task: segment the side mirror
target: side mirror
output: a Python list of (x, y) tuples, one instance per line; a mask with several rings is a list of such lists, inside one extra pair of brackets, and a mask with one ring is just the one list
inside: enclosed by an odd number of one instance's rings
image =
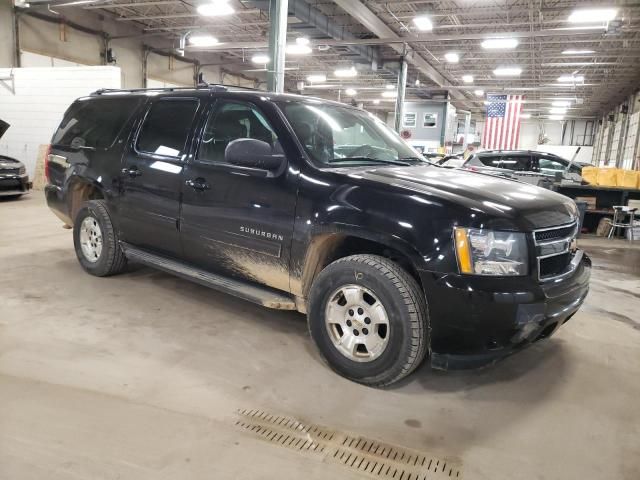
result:
[(274, 149), (266, 142), (260, 140), (249, 138), (241, 138), (232, 141), (228, 144), (225, 150), (225, 161), (230, 164), (246, 167), (268, 170), (276, 170), (283, 164), (285, 157), (283, 153)]

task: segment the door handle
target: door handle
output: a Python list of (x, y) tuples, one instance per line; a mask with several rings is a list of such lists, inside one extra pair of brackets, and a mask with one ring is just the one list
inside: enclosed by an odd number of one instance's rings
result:
[(190, 187), (194, 189), (194, 190), (201, 191), (209, 190), (212, 186), (203, 178), (197, 178), (195, 179), (190, 179), (185, 181), (185, 184)]
[(127, 175), (130, 177), (137, 177), (142, 175), (142, 172), (136, 167), (128, 167), (122, 169), (121, 172), (123, 175)]

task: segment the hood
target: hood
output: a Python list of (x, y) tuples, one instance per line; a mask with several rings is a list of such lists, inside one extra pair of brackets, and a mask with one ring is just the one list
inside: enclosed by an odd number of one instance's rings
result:
[(0, 119), (0, 139), (8, 129), (10, 126), (11, 125), (7, 123)]
[(577, 219), (577, 210), (574, 201), (567, 197), (545, 189), (525, 183), (481, 173), (433, 166), (409, 166), (407, 167), (387, 167), (371, 169), (359, 174), (362, 178), (415, 191), (427, 196), (435, 197), (473, 210), (493, 219), (502, 219), (506, 222), (496, 222), (504, 228), (515, 228), (526, 231), (570, 223)]

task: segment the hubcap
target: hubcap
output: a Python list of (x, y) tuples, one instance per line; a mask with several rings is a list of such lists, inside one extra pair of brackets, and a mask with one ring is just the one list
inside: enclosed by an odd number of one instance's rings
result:
[(89, 261), (93, 263), (99, 259), (102, 251), (102, 233), (98, 221), (90, 216), (84, 219), (81, 224), (79, 238), (82, 252), (84, 257)]
[(325, 311), (325, 324), (332, 343), (341, 354), (353, 361), (362, 362), (369, 362), (379, 357), (384, 351), (387, 345), (389, 337), (389, 321), (385, 308), (375, 294), (369, 290), (359, 285), (346, 285), (336, 290), (329, 298)]

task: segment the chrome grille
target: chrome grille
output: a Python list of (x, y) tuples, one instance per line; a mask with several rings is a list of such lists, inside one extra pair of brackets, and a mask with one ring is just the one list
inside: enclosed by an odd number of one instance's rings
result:
[(538, 280), (543, 281), (555, 279), (567, 275), (573, 271), (575, 265), (572, 262), (574, 255), (571, 251), (571, 246), (578, 233), (578, 222), (573, 222), (569, 224), (537, 230), (533, 234), (536, 251), (538, 271)]

